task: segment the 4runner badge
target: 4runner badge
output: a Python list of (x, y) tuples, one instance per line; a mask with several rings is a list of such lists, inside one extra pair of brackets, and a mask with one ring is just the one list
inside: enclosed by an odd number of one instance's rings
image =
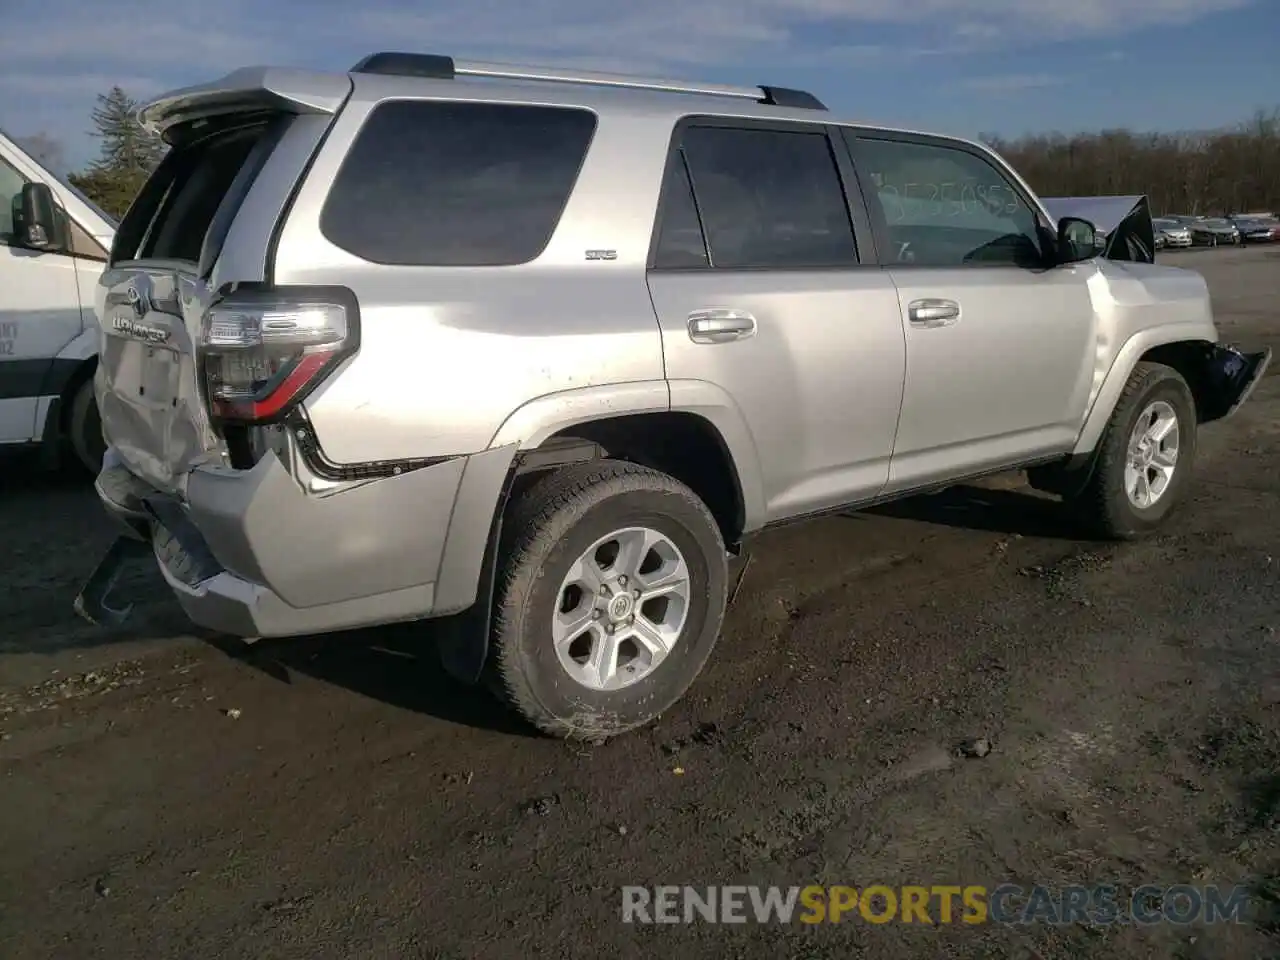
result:
[(115, 331), (129, 337), (153, 344), (166, 342), (171, 336), (169, 329), (140, 322), (153, 307), (150, 278), (144, 275), (138, 275), (132, 279), (125, 291), (125, 295), (131, 315), (121, 312), (114, 314), (112, 318), (112, 326)]
[(131, 317), (118, 314), (112, 318), (112, 326), (115, 331), (129, 337), (141, 340), (148, 343), (158, 344), (167, 341), (170, 336), (170, 331), (162, 327), (154, 326), (142, 323)]

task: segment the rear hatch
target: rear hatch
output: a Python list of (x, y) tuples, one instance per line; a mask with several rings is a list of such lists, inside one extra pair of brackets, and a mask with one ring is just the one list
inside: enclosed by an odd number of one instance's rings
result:
[[(96, 387), (105, 438), (121, 463), (160, 491), (183, 495), (187, 473), (198, 464), (223, 461), (225, 446), (210, 418), (204, 394), (199, 345), (202, 324), (215, 295), (239, 285), (267, 280), (271, 230), (286, 205), (294, 181), (287, 176), (264, 178), (277, 195), (266, 198), (250, 192), (275, 152), (286, 153), (300, 177), (310, 156), (296, 141), (281, 149), (302, 114), (312, 114), (305, 140), (313, 152), (350, 87), (347, 78), (318, 74), (305, 103), (292, 101), (272, 89), (270, 71), (242, 71), (207, 87), (180, 91), (145, 109), (142, 116), (163, 132), (171, 148), (124, 218), (97, 293), (97, 309), (102, 332)], [(223, 256), (229, 237), (249, 238), (255, 248)], [(252, 229), (232, 231), (239, 215), (270, 218)], [(328, 99), (315, 94), (316, 86), (327, 86)], [(286, 72), (297, 89), (297, 73)]]

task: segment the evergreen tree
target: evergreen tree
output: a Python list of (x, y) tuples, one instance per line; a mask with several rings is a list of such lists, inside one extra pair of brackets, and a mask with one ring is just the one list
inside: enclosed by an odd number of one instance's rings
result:
[(97, 104), (91, 116), (94, 129), (91, 135), (100, 141), (100, 154), (84, 173), (70, 177), (73, 183), (107, 212), (117, 217), (122, 216), (147, 178), (162, 158), (165, 147), (161, 141), (142, 127), (137, 118), (139, 104), (117, 85), (107, 93), (98, 95)]

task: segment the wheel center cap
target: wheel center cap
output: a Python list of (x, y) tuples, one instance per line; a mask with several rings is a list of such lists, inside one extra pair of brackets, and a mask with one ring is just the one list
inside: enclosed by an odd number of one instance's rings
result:
[(634, 604), (633, 597), (628, 593), (616, 593), (610, 600), (607, 607), (608, 616), (615, 622), (622, 622), (632, 615)]

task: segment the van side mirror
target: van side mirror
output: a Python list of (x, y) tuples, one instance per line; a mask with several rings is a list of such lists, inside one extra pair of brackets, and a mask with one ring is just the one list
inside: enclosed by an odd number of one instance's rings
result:
[(27, 183), (22, 187), (15, 233), (23, 246), (33, 250), (55, 252), (64, 248), (65, 242), (61, 227), (63, 222), (57, 202), (49, 186), (43, 183)]
[(1064, 217), (1059, 221), (1057, 232), (1059, 263), (1073, 263), (1091, 259), (1098, 255), (1100, 246), (1097, 230), (1094, 224), (1084, 219), (1075, 217)]

